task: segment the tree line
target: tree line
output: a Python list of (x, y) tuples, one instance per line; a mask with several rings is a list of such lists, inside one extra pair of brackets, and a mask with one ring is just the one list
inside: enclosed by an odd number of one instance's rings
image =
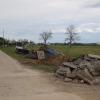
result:
[[(81, 39), (80, 38), (76, 30), (76, 27), (74, 25), (70, 25), (66, 28), (65, 37), (65, 42), (63, 43), (52, 43), (50, 44), (56, 45), (60, 44), (61, 45), (65, 45), (66, 44), (70, 46), (71, 48), (72, 44), (75, 45), (86, 45), (86, 44), (78, 43), (75, 42)], [(15, 43), (22, 43), (24, 45), (29, 44), (29, 43), (34, 45), (35, 43), (33, 41), (29, 41), (26, 39), (22, 39), (15, 41), (17, 40), (11, 40), (5, 39), (1, 37), (0, 38), (0, 46), (6, 45), (4, 46), (12, 45), (12, 46), (17, 44)], [(38, 45), (42, 45), (47, 46), (48, 44), (48, 40), (52, 39), (53, 37), (53, 33), (50, 31), (46, 32), (44, 32), (40, 34), (40, 38), (42, 42), (43, 43), (38, 43)], [(88, 45), (97, 45), (94, 43), (90, 43), (92, 44), (87, 44)]]
[(18, 43), (25, 45), (28, 44), (35, 44), (33, 41), (29, 41), (26, 39), (13, 40), (11, 40), (0, 37), (0, 47), (7, 46), (14, 46)]

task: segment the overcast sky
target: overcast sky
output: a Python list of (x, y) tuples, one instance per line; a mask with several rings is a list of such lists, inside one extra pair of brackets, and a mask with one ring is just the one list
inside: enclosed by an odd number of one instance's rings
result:
[(54, 42), (64, 42), (66, 27), (71, 24), (75, 25), (78, 33), (79, 33), (80, 37), (80, 42), (100, 42), (100, 0), (0, 0), (0, 36), (2, 36), (2, 31), (4, 28), (5, 32), (5, 37), (9, 39), (19, 39), (23, 38), (35, 41), (35, 42), (39, 42), (41, 41), (39, 38), (39, 34), (45, 31), (51, 30), (54, 34), (53, 33), (54, 37), (51, 41)]

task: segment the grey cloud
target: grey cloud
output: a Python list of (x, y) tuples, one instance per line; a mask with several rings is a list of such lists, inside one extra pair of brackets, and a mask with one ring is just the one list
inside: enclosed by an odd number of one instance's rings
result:
[(84, 7), (89, 8), (100, 8), (100, 0), (89, 0), (85, 2)]
[(86, 5), (85, 7), (90, 8), (100, 8), (100, 3), (96, 4), (90, 5)]
[(87, 33), (96, 34), (100, 33), (100, 24), (98, 23), (84, 23), (86, 24), (82, 24), (78, 27), (77, 28), (77, 32), (82, 33), (82, 32)]
[[(64, 33), (66, 27), (71, 24), (75, 24), (75, 25), (79, 24), (80, 28), (79, 27), (79, 31), (85, 30), (85, 32), (89, 31), (89, 37), (91, 33), (90, 32), (100, 32), (100, 28), (98, 24), (98, 27), (96, 22), (100, 23), (100, 10), (99, 8), (100, 4), (100, 0), (0, 0), (0, 36), (2, 36), (2, 27), (4, 26), (6, 27), (4, 27), (7, 34), (5, 34), (7, 38), (14, 39), (24, 38), (31, 39), (38, 42), (39, 33), (50, 29), (56, 33), (58, 33), (54, 35), (55, 38), (51, 41), (56, 41), (56, 42), (60, 40), (63, 41), (63, 39), (61, 40), (60, 36), (64, 37), (65, 36), (60, 33)], [(96, 24), (92, 24), (87, 25), (85, 23), (96, 23)], [(95, 35), (98, 37), (100, 37), (99, 33)], [(84, 25), (82, 26), (80, 25), (84, 23), (86, 25)], [(90, 9), (85, 9), (85, 7), (90, 8)], [(98, 8), (96, 9), (91, 9), (92, 8)], [(95, 30), (90, 30), (93, 29)], [(33, 36), (35, 35), (36, 37)], [(85, 37), (84, 35), (83, 38)]]

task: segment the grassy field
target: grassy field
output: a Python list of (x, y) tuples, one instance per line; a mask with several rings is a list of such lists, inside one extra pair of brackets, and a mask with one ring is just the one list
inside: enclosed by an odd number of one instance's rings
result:
[[(53, 48), (67, 56), (74, 57), (79, 57), (81, 55), (91, 54), (100, 55), (100, 46), (73, 46), (70, 48), (69, 46), (61, 45), (53, 45), (49, 46), (49, 47)], [(27, 48), (31, 49), (29, 50), (35, 49), (36, 50), (41, 46), (35, 45)]]
[[(75, 57), (79, 57), (81, 55), (91, 54), (100, 55), (100, 46), (73, 46), (70, 48), (69, 46), (61, 45), (53, 45), (49, 46), (49, 47), (53, 48), (58, 51), (62, 53), (66, 56)], [(21, 58), (21, 55), (17, 55), (15, 52), (15, 47), (6, 47), (4, 48), (0, 48), (0, 49), (9, 55), (17, 59), (22, 59), (23, 58), (24, 59), (23, 55)], [(38, 50), (40, 46), (36, 45), (32, 45), (34, 46), (28, 47), (29, 50), (34, 50), (32, 49), (37, 50)]]
[(71, 48), (68, 46), (51, 46), (54, 48), (59, 51), (64, 53), (66, 56), (75, 57), (79, 57), (80, 55), (93, 54), (100, 55), (100, 46), (72, 46)]
[[(15, 47), (6, 47), (4, 48), (0, 48), (0, 50), (1, 50), (13, 58), (16, 59), (21, 63), (25, 60), (27, 59), (23, 57), (25, 56), (17, 54), (15, 51)], [(50, 65), (36, 64), (31, 65), (32, 67), (31, 68), (43, 71), (48, 72), (55, 72), (57, 68), (56, 66)], [(34, 48), (37, 49), (37, 47)]]
[[(69, 46), (59, 45), (54, 46), (56, 45), (54, 45), (53, 45), (49, 46), (49, 47), (53, 48), (62, 53), (67, 57), (76, 58), (82, 55), (91, 54), (100, 55), (100, 46), (72, 46), (72, 48), (69, 48)], [(15, 47), (7, 47), (3, 48), (0, 48), (0, 49), (15, 59), (19, 60), (20, 61), (24, 60), (25, 58), (21, 55), (16, 54), (15, 51)], [(33, 68), (38, 69), (45, 71), (52, 72), (56, 70), (56, 67), (51, 65), (33, 65)], [(34, 49), (35, 50), (39, 49), (40, 46), (36, 45), (32, 46), (27, 48), (30, 50)]]
[(20, 60), (26, 59), (21, 55), (16, 54), (15, 49), (15, 47), (6, 47), (4, 48), (0, 48), (1, 50), (7, 54), (15, 59)]

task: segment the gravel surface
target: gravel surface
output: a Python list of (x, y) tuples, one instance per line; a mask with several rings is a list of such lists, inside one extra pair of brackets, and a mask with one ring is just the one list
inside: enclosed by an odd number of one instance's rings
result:
[(44, 73), (40, 71), (34, 70), (29, 69), (25, 67), (18, 62), (7, 55), (1, 51), (0, 52), (0, 100), (83, 100), (80, 96), (76, 95), (76, 94), (64, 92), (58, 85), (52, 84), (56, 82), (51, 82), (54, 81), (49, 78), (47, 73)]

